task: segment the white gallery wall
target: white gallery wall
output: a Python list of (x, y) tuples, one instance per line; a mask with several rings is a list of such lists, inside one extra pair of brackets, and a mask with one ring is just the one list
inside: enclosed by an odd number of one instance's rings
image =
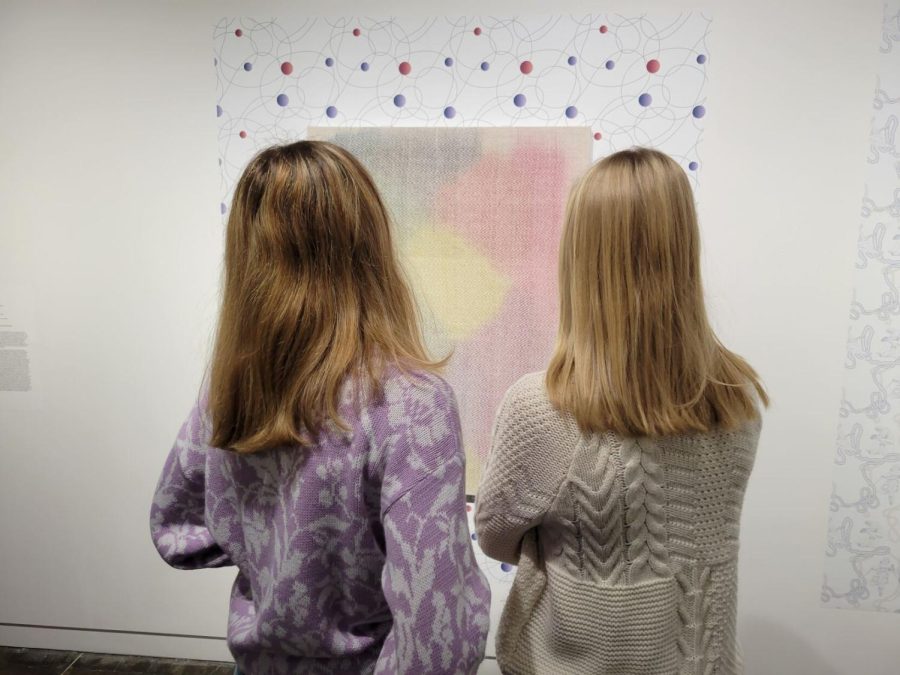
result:
[[(15, 286), (29, 302), (34, 393), (26, 406), (0, 403), (0, 644), (227, 659), (223, 638), (232, 569), (189, 574), (167, 569), (148, 541), (147, 513), (160, 465), (197, 390), (211, 339), (221, 255), (212, 26), (223, 15), (279, 16), (279, 7), (307, 6), (311, 16), (359, 14), (359, 3), (115, 2), (6, 2), (0, 6), (0, 293)], [(826, 609), (819, 602), (837, 420), (882, 9), (880, 1), (728, 0), (702, 7), (671, 2), (548, 5), (535, 1), (382, 1), (365, 3), (367, 15), (516, 14), (558, 12), (670, 13), (700, 9), (712, 16), (707, 114), (701, 145), (701, 213), (709, 306), (721, 339), (757, 367), (773, 395), (746, 501), (742, 535), (740, 631), (750, 674), (889, 674), (900, 673), (900, 615)]]

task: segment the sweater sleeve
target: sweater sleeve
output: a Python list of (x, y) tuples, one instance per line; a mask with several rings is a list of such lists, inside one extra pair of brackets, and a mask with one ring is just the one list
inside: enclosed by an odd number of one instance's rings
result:
[(474, 673), (483, 658), (489, 624), (490, 589), (474, 558), (466, 514), (464, 485), (465, 465), (458, 414), (452, 392), (447, 388), (423, 405), (421, 399), (415, 403), (407, 426), (394, 435), (386, 477), (391, 484), (382, 516), (386, 560), (382, 577), (383, 590), (393, 616), (393, 626), (385, 641), (375, 673), (408, 674), (416, 673), (445, 674)]
[(226, 566), (231, 564), (229, 558), (216, 543), (205, 523), (205, 486), (206, 430), (201, 404), (199, 402), (185, 421), (167, 458), (153, 498), (150, 516), (150, 525), (152, 541), (162, 558), (171, 566), (180, 569), (194, 569)]
[(536, 373), (524, 377), (510, 388), (500, 406), (494, 426), (492, 446), (476, 499), (475, 527), (480, 548), (489, 557), (512, 564), (518, 564), (522, 541), (525, 534), (540, 524), (553, 503), (567, 472), (571, 449), (569, 445), (577, 432), (572, 422), (552, 408), (544, 393), (542, 373)]

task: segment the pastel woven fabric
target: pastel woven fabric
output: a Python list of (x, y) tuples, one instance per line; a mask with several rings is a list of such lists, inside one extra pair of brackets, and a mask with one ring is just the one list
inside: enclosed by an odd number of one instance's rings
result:
[(467, 457), (467, 492), (474, 494), (489, 445), (493, 415), (506, 389), (524, 373), (544, 366), (549, 358), (554, 343), (557, 318), (557, 256), (565, 202), (573, 181), (590, 165), (593, 142), (589, 127), (551, 128), (366, 128), (310, 127), (308, 137), (338, 143), (356, 155), (370, 171), (394, 219), (398, 247), (421, 311), (428, 345), (434, 355), (453, 354), (446, 376), (459, 398)]
[(202, 399), (190, 413), (167, 459), (153, 501), (150, 519), (152, 539), (164, 560), (182, 570), (236, 564), (238, 571), (231, 597), (227, 642), (242, 672), (254, 675), (474, 673), (484, 654), (489, 619), (490, 591), (474, 559), (464, 500), (464, 456), (455, 397), (446, 382), (433, 375), (390, 372), (383, 383), (383, 396), (361, 404), (346, 394), (340, 411), (349, 432), (330, 427), (310, 448), (285, 447), (243, 455), (207, 446), (210, 430)]
[(487, 555), (519, 566), (498, 629), (496, 654), (504, 674), (587, 673), (598, 675), (733, 675), (743, 671), (736, 630), (738, 534), (744, 491), (753, 466), (760, 427), (758, 418), (733, 431), (722, 430), (660, 438), (623, 438), (611, 433), (582, 434), (573, 419), (554, 410), (547, 397), (543, 372), (524, 377), (508, 391), (498, 415), (493, 448), (476, 503), (475, 522), (479, 545)]

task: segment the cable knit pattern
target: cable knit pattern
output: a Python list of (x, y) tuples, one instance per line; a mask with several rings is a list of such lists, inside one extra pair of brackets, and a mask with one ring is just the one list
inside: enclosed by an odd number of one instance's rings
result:
[(682, 632), (678, 640), (678, 645), (682, 660), (680, 675), (704, 675), (706, 656), (710, 651), (710, 632), (706, 629), (710, 615), (711, 599), (708, 595), (710, 580), (710, 568), (692, 565), (676, 574), (680, 590), (681, 599), (678, 612), (682, 625)]
[(743, 672), (736, 636), (737, 557), (740, 513), (747, 480), (753, 465), (760, 428), (758, 417), (737, 430), (656, 438), (622, 438), (611, 432), (583, 435), (568, 416), (556, 412), (546, 397), (543, 372), (526, 376), (510, 388), (498, 414), (491, 453), (476, 504), (476, 529), (482, 549), (489, 555), (519, 565), (498, 629), (497, 657), (504, 674), (689, 675), (733, 675)]
[[(578, 548), (583, 552), (580, 562), (580, 570), (584, 578), (616, 583), (626, 570), (624, 511), (621, 471), (617, 456), (612, 453), (601, 452), (603, 437), (593, 434), (580, 440), (576, 446), (571, 467), (566, 478), (567, 495), (561, 495), (561, 502), (558, 508), (566, 508), (562, 503), (566, 496), (571, 500), (573, 518), (577, 517), (581, 536)], [(568, 548), (563, 546), (563, 551), (568, 553)]]
[(628, 579), (632, 582), (642, 581), (653, 576), (665, 577), (671, 574), (668, 561), (665, 501), (662, 485), (662, 468), (653, 460), (651, 452), (645, 451), (638, 439), (624, 439), (619, 450), (624, 466), (626, 517), (629, 562)]
[(236, 565), (239, 570), (232, 590), (227, 642), (244, 674), (365, 674), (474, 673), (483, 656), (489, 620), (490, 590), (474, 559), (465, 509), (463, 448), (456, 404), (451, 388), (434, 374), (387, 372), (381, 398), (355, 403), (345, 394), (340, 413), (352, 429), (344, 433), (330, 425), (311, 448), (284, 447), (245, 456), (207, 446), (210, 430), (202, 399), (188, 417), (168, 457), (155, 494), (150, 519), (152, 540), (167, 563), (183, 569)]

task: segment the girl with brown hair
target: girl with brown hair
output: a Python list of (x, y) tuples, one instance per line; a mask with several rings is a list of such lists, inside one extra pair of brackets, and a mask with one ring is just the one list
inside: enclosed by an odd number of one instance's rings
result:
[(455, 399), (424, 347), (412, 297), (396, 258), (388, 215), (370, 176), (353, 156), (334, 144), (303, 141), (264, 150), (249, 163), (236, 187), (226, 233), (223, 296), (207, 391), (190, 413), (166, 461), (152, 505), (152, 541), (168, 564), (183, 569), (236, 565), (239, 569), (231, 595), (227, 642), (241, 670), (251, 675), (305, 673), (472, 673), (482, 659), (488, 626), (490, 591), (474, 560), (465, 512), (463, 447)]
[(645, 675), (736, 673), (743, 671), (736, 636), (736, 578), (740, 511), (760, 432), (760, 405), (769, 403), (755, 370), (718, 341), (707, 320), (700, 271), (700, 239), (692, 192), (683, 170), (668, 155), (644, 148), (614, 153), (591, 168), (570, 193), (559, 256), (560, 318), (557, 345), (546, 372), (527, 375), (510, 388), (498, 412), (490, 460), (478, 494), (475, 523), (480, 546), (488, 556), (519, 566), (498, 630), (497, 657), (503, 672)]

